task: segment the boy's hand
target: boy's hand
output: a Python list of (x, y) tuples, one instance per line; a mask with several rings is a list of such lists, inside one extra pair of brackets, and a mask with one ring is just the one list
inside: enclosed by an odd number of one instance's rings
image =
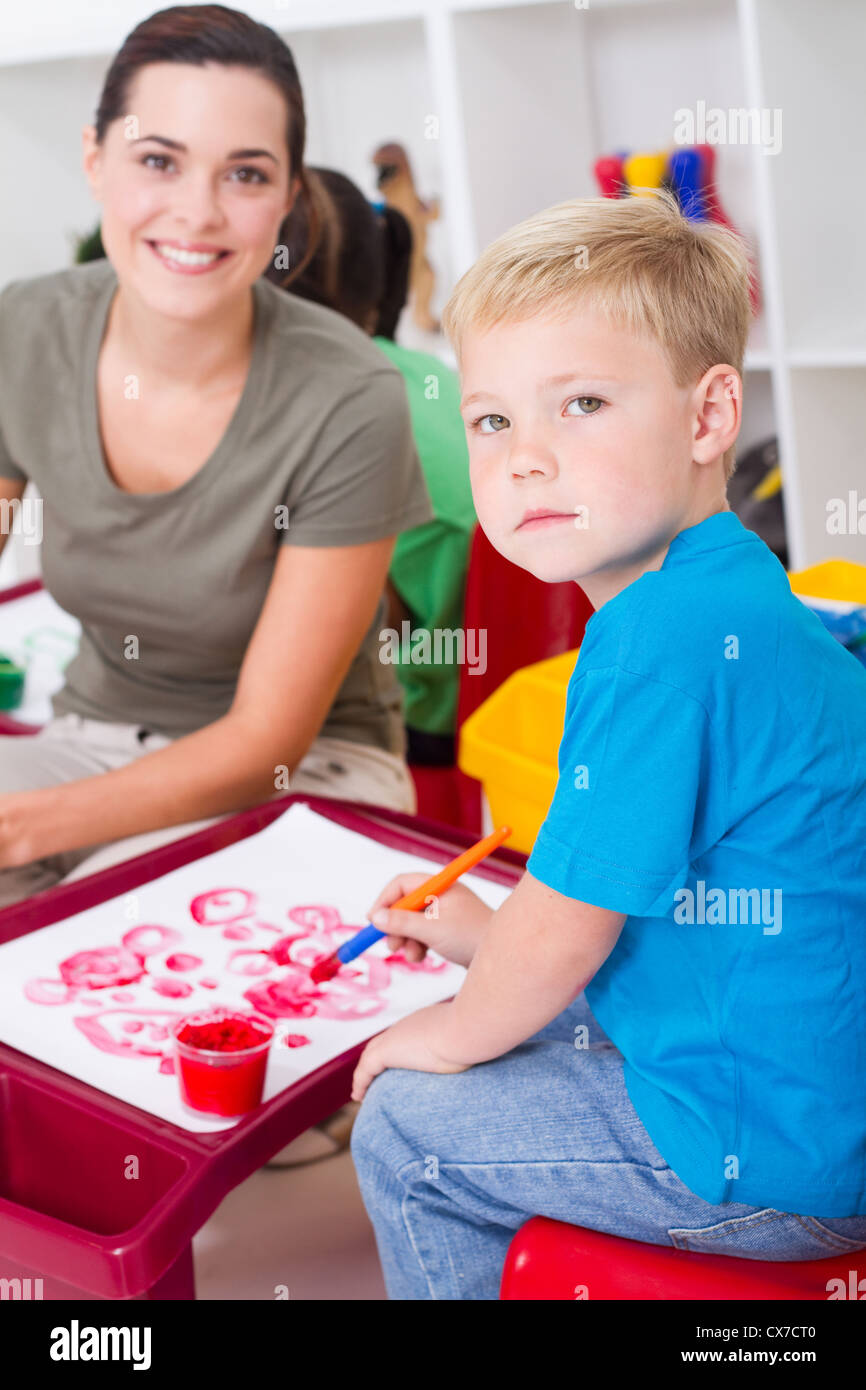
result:
[(446, 1061), (436, 1051), (435, 1040), (444, 1016), (443, 1011), (451, 1005), (449, 1000), (422, 1009), (400, 1020), (369, 1041), (359, 1059), (353, 1077), (351, 1099), (360, 1103), (374, 1078), (389, 1067), (439, 1073), (455, 1073), (468, 1069), (468, 1064), (458, 1064)]
[[(441, 895), (435, 895), (431, 903), (424, 908), (413, 911), (390, 909), (390, 904), (425, 882), (429, 875), (417, 872), (398, 875), (388, 883), (375, 900), (368, 915), (372, 924), (387, 933), (387, 944), (392, 951), (402, 950), (408, 962), (422, 961), (429, 947), (451, 962), (468, 967), (494, 910), (466, 886), (458, 882)], [(379, 910), (384, 911), (384, 918), (378, 919)]]

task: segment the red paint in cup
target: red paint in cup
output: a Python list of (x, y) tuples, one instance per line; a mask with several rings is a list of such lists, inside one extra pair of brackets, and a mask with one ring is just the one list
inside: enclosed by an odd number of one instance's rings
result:
[(215, 1008), (180, 1018), (172, 1027), (182, 1102), (192, 1111), (232, 1118), (246, 1114), (259, 1104), (262, 1097), (269, 1050), (274, 1032), (274, 1025), (263, 1017), (227, 1008)]

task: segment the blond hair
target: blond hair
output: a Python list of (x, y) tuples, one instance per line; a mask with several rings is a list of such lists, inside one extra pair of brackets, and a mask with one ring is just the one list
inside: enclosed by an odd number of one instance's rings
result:
[[(442, 325), (460, 361), (463, 338), (469, 328), (485, 330), (500, 322), (515, 322), (545, 311), (564, 315), (581, 302), (601, 309), (613, 321), (636, 333), (653, 337), (664, 350), (677, 386), (694, 385), (712, 365), (728, 363), (741, 374), (751, 316), (748, 256), (740, 236), (718, 223), (693, 221), (684, 216), (674, 195), (663, 188), (646, 197), (573, 199), (553, 206), (520, 223), (491, 243), (456, 285), (442, 313)], [(725, 481), (734, 472), (736, 452), (732, 446), (724, 456)]]

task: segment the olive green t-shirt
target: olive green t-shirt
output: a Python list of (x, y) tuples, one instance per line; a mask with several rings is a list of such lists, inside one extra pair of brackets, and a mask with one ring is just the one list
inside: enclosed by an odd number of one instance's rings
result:
[[(180, 487), (164, 493), (131, 494), (116, 486), (104, 462), (95, 390), (98, 355), (117, 281), (111, 262), (103, 260), (11, 283), (0, 294), (0, 477), (32, 479), (42, 499), (42, 575), (47, 591), (82, 624), (81, 644), (52, 703), (55, 715), (73, 712), (96, 719), (137, 723), (173, 738), (197, 730), (230, 710), (242, 660), (266, 596), (279, 545), (340, 546), (372, 541), (430, 521), (434, 515), (413, 439), (403, 376), (360, 329), (335, 312), (291, 295), (262, 278), (254, 284), (254, 344), (246, 386), (221, 441), (200, 469)], [(403, 753), (405, 746), (400, 687), (393, 666), (378, 659), (386, 608), (384, 595), (319, 733)], [(328, 622), (327, 594), (321, 594), (321, 622)]]

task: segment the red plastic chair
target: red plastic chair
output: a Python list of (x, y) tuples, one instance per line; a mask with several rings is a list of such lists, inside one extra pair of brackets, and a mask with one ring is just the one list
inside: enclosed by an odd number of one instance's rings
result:
[(492, 545), (480, 526), (476, 526), (471, 547), (464, 604), (464, 626), (487, 630), (487, 666), (484, 674), (473, 675), (463, 668), (458, 698), (458, 726), (515, 670), (580, 646), (588, 617), (595, 611), (576, 582), (546, 583), (504, 558)]
[[(509, 1247), (501, 1279), (500, 1299), (529, 1301), (618, 1300), (828, 1300), (832, 1289), (839, 1298), (857, 1299), (866, 1295), (866, 1249), (811, 1261), (781, 1262), (747, 1260), (736, 1257), (685, 1251), (623, 1238), (541, 1217), (534, 1217), (517, 1232)], [(830, 1280), (842, 1280), (842, 1286), (831, 1286)]]
[[(480, 526), (476, 525), (471, 543), (464, 600), (464, 627), (486, 632), (486, 670), (473, 674), (466, 664), (459, 669), (457, 727), (517, 669), (579, 646), (593, 607), (576, 583), (545, 583), (506, 559), (493, 546)], [(420, 814), (481, 834), (481, 784), (455, 767), (433, 768), (411, 766)]]

